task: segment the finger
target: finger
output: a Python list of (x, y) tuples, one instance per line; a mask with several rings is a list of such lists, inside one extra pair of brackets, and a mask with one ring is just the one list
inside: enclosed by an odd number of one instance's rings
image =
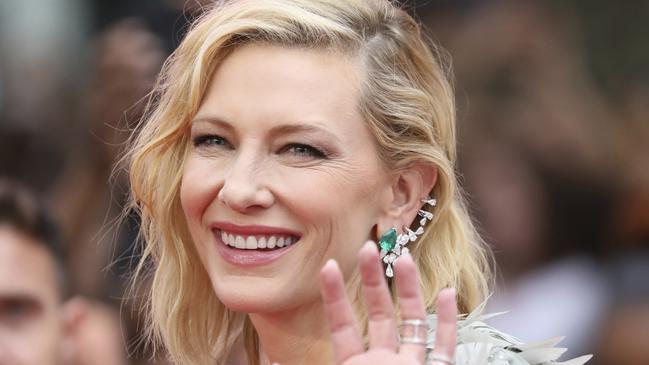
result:
[(383, 275), (383, 271), (378, 251), (374, 242), (368, 241), (359, 252), (359, 262), (364, 299), (367, 308), (369, 320), (368, 325), (370, 348), (384, 348), (395, 351), (397, 350), (397, 335), (394, 314), (394, 307), (386, 281)]
[(454, 361), (454, 356), (456, 344), (457, 320), (457, 313), (456, 294), (455, 289), (449, 288), (441, 290), (437, 298), (437, 326), (435, 340), (435, 346), (431, 356), (450, 361)]
[(352, 356), (362, 353), (364, 351), (362, 341), (354, 315), (350, 304), (346, 296), (343, 278), (337, 263), (333, 260), (329, 260), (321, 270), (320, 277), (321, 291), (324, 303), (324, 307), (331, 334), (331, 340), (335, 359), (337, 364), (342, 363)]
[[(395, 276), (397, 292), (401, 314), (402, 321), (415, 319), (426, 320), (426, 312), (419, 285), (419, 277), (417, 269), (409, 253), (404, 253), (395, 264)], [(424, 362), (425, 352), (425, 345), (406, 343), (402, 343), (398, 352), (410, 356), (420, 362)], [(409, 328), (412, 335), (423, 339), (427, 338), (427, 333), (426, 328), (420, 327)], [(413, 332), (418, 330), (418, 335)]]

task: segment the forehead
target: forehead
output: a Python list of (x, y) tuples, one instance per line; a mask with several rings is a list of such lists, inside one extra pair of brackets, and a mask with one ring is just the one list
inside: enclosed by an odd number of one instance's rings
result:
[(196, 117), (207, 117), (215, 115), (224, 119), (235, 121), (237, 125), (243, 122), (264, 120), (269, 124), (276, 122), (303, 122), (311, 120), (326, 123), (329, 128), (342, 133), (358, 132), (349, 129), (363, 128), (363, 121), (358, 108), (358, 104), (360, 92), (359, 71), (355, 58), (341, 53), (326, 50), (295, 48), (261, 44), (249, 44), (241, 47), (232, 52), (217, 68), (212, 78), (205, 97)]
[(59, 291), (54, 261), (49, 252), (41, 245), (28, 236), (8, 225), (0, 225), (0, 299), (8, 297), (21, 296), (32, 297), (44, 302), (57, 302)]

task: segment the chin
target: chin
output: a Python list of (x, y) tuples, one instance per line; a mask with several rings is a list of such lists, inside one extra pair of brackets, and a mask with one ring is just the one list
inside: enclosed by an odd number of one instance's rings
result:
[(213, 285), (216, 295), (223, 304), (229, 309), (236, 312), (249, 313), (267, 313), (280, 312), (292, 309), (312, 300), (319, 298), (318, 286), (315, 284), (315, 291), (302, 286), (290, 280), (283, 283), (276, 282), (272, 279), (257, 277), (248, 277), (226, 278), (220, 277), (218, 284)]

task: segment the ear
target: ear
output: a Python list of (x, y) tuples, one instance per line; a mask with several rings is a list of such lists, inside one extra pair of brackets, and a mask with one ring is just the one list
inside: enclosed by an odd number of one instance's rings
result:
[(430, 164), (415, 164), (396, 172), (391, 188), (391, 196), (385, 207), (377, 225), (377, 236), (379, 237), (391, 228), (396, 228), (398, 232), (402, 232), (402, 227), (408, 227), (415, 218), (423, 205), (421, 200), (427, 197), (435, 185), (437, 178), (437, 166)]
[(76, 357), (78, 350), (78, 337), (80, 330), (87, 318), (89, 312), (90, 304), (87, 300), (78, 296), (76, 296), (64, 302), (61, 309), (62, 313), (63, 337), (61, 341), (61, 347), (62, 355), (65, 364), (71, 364), (76, 363)]

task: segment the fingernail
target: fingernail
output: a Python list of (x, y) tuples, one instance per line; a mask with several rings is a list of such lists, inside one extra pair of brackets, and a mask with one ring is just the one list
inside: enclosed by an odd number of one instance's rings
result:
[(369, 248), (376, 250), (376, 243), (374, 241), (370, 240), (369, 240), (363, 245), (362, 249), (371, 249)]
[(413, 261), (413, 258), (410, 252), (408, 251), (409, 252), (402, 253), (401, 257), (411, 261)]
[(444, 289), (445, 291), (449, 293), (448, 295), (455, 297), (457, 293), (455, 288), (453, 287), (448, 288)]
[(331, 258), (327, 260), (324, 266), (327, 267), (333, 267), (338, 268), (338, 264), (336, 260), (332, 258)]
[(394, 265), (397, 266), (399, 266), (406, 261), (412, 263), (414, 266), (414, 261), (412, 255), (408, 252), (404, 252), (399, 256)]
[(370, 241), (366, 241), (357, 253), (357, 257), (358, 256), (360, 260), (362, 257), (366, 257), (367, 255), (371, 253), (373, 255), (378, 255), (378, 251), (376, 247), (376, 245), (373, 241), (369, 240)]

